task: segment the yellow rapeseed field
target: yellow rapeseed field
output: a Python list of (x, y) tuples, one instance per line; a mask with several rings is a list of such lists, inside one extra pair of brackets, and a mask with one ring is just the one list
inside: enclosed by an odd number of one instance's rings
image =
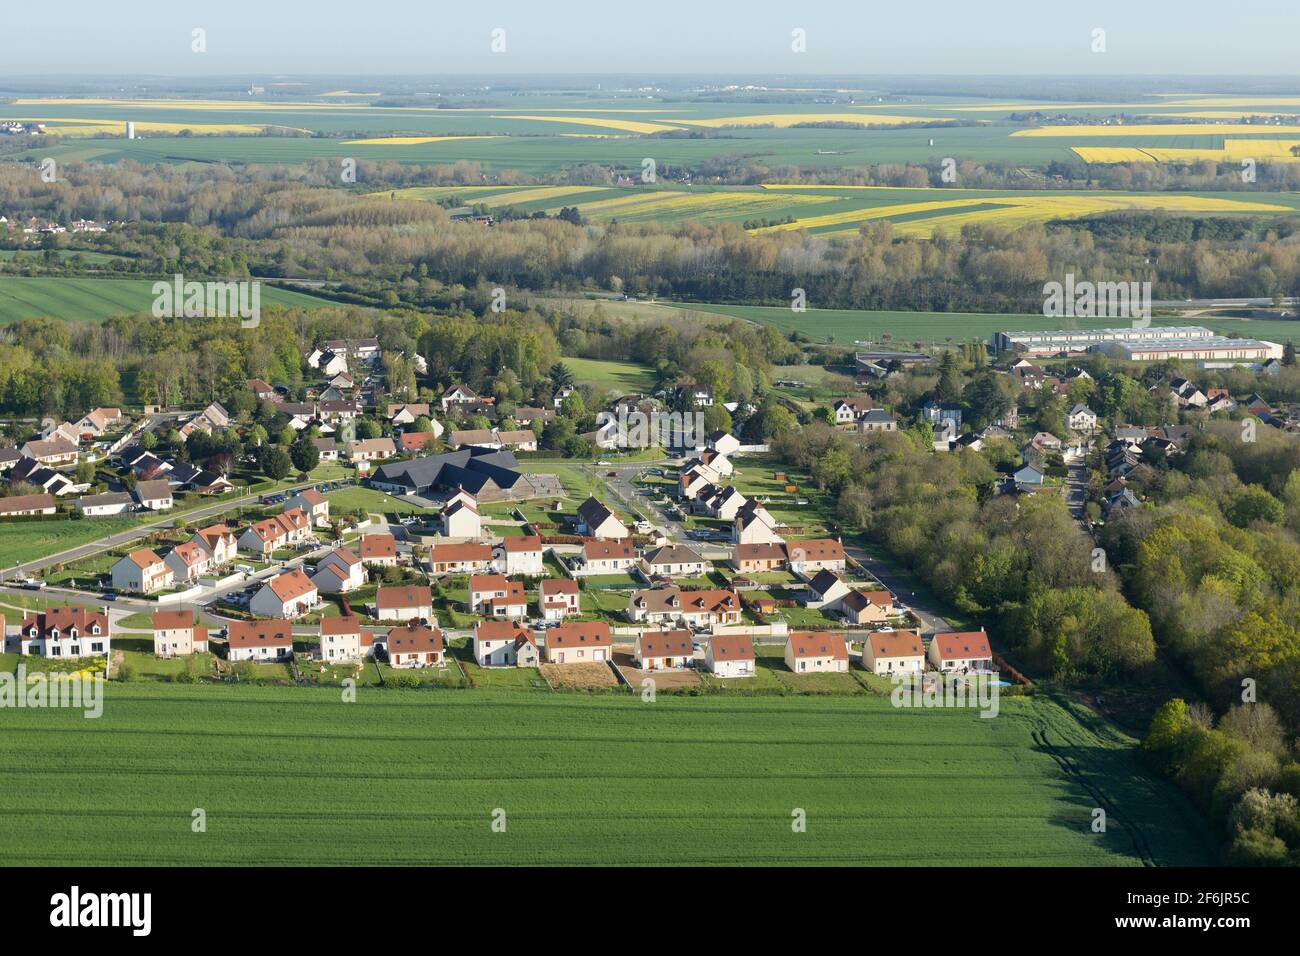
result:
[(942, 117), (920, 117), (858, 113), (803, 113), (799, 114), (769, 114), (698, 119), (676, 119), (672, 121), (685, 125), (714, 128), (767, 126), (777, 128), (786, 128), (801, 124), (824, 122), (849, 123), (868, 125), (896, 125), (942, 121)]
[(1201, 161), (1230, 162), (1251, 159), (1274, 162), (1300, 162), (1300, 158), (1290, 151), (1300, 145), (1300, 140), (1225, 139), (1223, 149), (1208, 148), (1118, 147), (1071, 147), (1084, 161), (1097, 163), (1154, 162), (1188, 163)]
[(517, 115), (498, 115), (490, 118), (507, 120), (547, 122), (593, 126), (635, 133), (654, 133), (677, 130), (681, 127), (658, 123), (610, 118), (585, 116)]
[(1223, 136), (1247, 134), (1257, 134), (1263, 131), (1281, 134), (1300, 134), (1300, 125), (1272, 126), (1265, 127), (1249, 124), (1133, 124), (1109, 126), (1075, 125), (1043, 126), (1013, 132), (1011, 137), (1135, 137), (1158, 136)]

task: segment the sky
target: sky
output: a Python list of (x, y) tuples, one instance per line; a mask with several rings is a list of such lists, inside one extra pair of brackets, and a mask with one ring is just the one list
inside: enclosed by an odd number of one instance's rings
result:
[[(1215, 0), (1090, 0), (1089, 4), (1060, 0), (868, 0), (825, 2), (810, 0), (533, 0), (529, 2), (448, 2), (437, 0), (68, 0), (52, 3), (6, 0), (0, 21), (5, 42), (0, 75), (96, 74), (200, 76), (259, 74), (743, 73), (748, 74), (1179, 74), (1224, 75), (1300, 74), (1299, 0), (1256, 0), (1231, 5)], [(193, 52), (193, 30), (206, 30), (206, 52)], [(794, 52), (794, 30), (804, 30), (805, 50)], [(1104, 30), (1104, 52), (1094, 52), (1095, 30)]]

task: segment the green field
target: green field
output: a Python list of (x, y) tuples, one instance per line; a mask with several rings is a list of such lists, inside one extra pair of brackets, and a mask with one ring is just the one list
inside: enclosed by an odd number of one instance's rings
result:
[(655, 379), (653, 369), (635, 363), (606, 360), (597, 360), (566, 357), (563, 362), (572, 371), (577, 382), (592, 385), (598, 393), (611, 391), (623, 394), (648, 392), (654, 384)]
[[(141, 523), (142, 516), (116, 515), (74, 520), (64, 517), (32, 521), (12, 521), (0, 522), (0, 568), (8, 568), (18, 564), (80, 546), (129, 529)], [(148, 516), (149, 520), (156, 520), (156, 516)]]
[[(150, 312), (154, 299), (153, 280), (141, 279), (0, 277), (0, 326), (26, 318), (44, 316), (75, 321), (100, 321), (116, 314)], [(329, 305), (328, 301), (303, 293), (262, 284), (261, 295), (263, 304), (311, 308)]]
[[(97, 721), (70, 710), (0, 709), (0, 764), (5, 767), (6, 808), (0, 814), (0, 837), (9, 864), (107, 865), (248, 864), (910, 864), (1076, 865), (1197, 864), (1210, 862), (1206, 836), (1182, 798), (1141, 771), (1120, 739), (1095, 735), (1052, 702), (1004, 700), (1000, 717), (982, 720), (975, 711), (895, 710), (884, 697), (671, 698), (648, 704), (633, 696), (497, 691), (360, 691), (357, 703), (341, 703), (338, 689), (113, 684)], [(1092, 809), (1108, 808), (1107, 832), (1091, 833)], [(807, 811), (807, 832), (791, 832), (792, 810)], [(191, 832), (194, 809), (206, 811), (207, 832)], [(492, 813), (506, 813), (507, 832), (492, 832)]]

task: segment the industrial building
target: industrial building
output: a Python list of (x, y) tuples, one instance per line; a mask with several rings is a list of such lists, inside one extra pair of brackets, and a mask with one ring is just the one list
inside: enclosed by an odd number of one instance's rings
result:
[(1028, 355), (1051, 355), (1084, 352), (1104, 343), (1155, 340), (1177, 342), (1187, 342), (1218, 338), (1216, 333), (1204, 327), (1186, 326), (1185, 327), (1109, 328), (1038, 331), (996, 332), (992, 339), (992, 345), (998, 352), (1011, 351)]
[(1100, 343), (1092, 349), (1114, 358), (1130, 361), (1157, 361), (1169, 359), (1203, 362), (1253, 363), (1282, 358), (1284, 346), (1262, 340), (1230, 338), (1219, 336), (1192, 341), (1162, 338), (1152, 338), (1135, 341), (1117, 341)]

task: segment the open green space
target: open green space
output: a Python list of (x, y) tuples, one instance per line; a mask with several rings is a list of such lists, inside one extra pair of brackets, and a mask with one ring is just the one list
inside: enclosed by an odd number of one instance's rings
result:
[[(1210, 861), (1210, 841), (1183, 798), (1140, 768), (1126, 739), (1046, 699), (1003, 699), (998, 718), (982, 719), (975, 710), (897, 709), (881, 696), (772, 698), (660, 696), (652, 705), (633, 695), (540, 694), (535, 692), (361, 689), (355, 703), (344, 703), (338, 689), (136, 683), (109, 685), (102, 718), (87, 721), (77, 710), (0, 709), (0, 765), (4, 765), (8, 808), (0, 817), (0, 836), (9, 863), (33, 865), (302, 864), (887, 864), (1070, 865), (1204, 864)], [(1107, 832), (1092, 833), (1093, 808), (1107, 807)], [(190, 828), (195, 807), (206, 811), (206, 833)], [(807, 813), (807, 832), (791, 831), (796, 808)], [(507, 816), (506, 833), (492, 831), (493, 812)], [(383, 793), (384, 812), (374, 812), (374, 794)]]

